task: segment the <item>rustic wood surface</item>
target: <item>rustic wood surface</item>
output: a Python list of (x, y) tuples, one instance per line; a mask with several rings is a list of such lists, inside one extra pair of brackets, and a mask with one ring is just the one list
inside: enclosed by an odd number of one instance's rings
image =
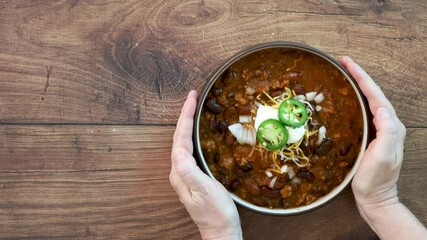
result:
[[(129, 1), (69, 0), (46, 1), (4, 0), (0, 5), (0, 239), (200, 239), (198, 231), (168, 182), (172, 136), (182, 103), (190, 89), (202, 90), (214, 70), (229, 57), (248, 46), (267, 41), (294, 41), (312, 45), (336, 57), (349, 54), (376, 80), (395, 107), (399, 116), (407, 127), (405, 158), (398, 184), (400, 198), (417, 216), (423, 224), (427, 224), (427, 161), (427, 103), (425, 91), (427, 87), (427, 2), (423, 0), (405, 1), (371, 0), (359, 1), (337, 0), (314, 1), (246, 0), (242, 1), (210, 0)], [(298, 216), (278, 217), (261, 215), (239, 208), (245, 239), (377, 239), (375, 235), (358, 214), (350, 188), (323, 208)]]

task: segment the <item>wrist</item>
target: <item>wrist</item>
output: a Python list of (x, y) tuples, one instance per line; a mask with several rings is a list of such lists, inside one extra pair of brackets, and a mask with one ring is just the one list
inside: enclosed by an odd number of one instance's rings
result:
[(379, 200), (374, 198), (367, 199), (363, 198), (355, 198), (357, 207), (358, 207), (359, 212), (365, 221), (370, 225), (372, 225), (372, 222), (377, 218), (383, 215), (384, 212), (388, 212), (391, 209), (397, 207), (401, 204), (397, 196), (393, 197)]
[(203, 240), (239, 240), (243, 239), (242, 237), (242, 233), (240, 225), (238, 227), (220, 228), (215, 228), (203, 229), (199, 228), (200, 233)]
[(384, 196), (379, 196), (368, 198), (355, 196), (356, 205), (357, 205), (359, 209), (370, 212), (374, 212), (386, 207), (401, 203), (400, 202), (399, 199), (397, 195), (393, 194), (394, 195)]

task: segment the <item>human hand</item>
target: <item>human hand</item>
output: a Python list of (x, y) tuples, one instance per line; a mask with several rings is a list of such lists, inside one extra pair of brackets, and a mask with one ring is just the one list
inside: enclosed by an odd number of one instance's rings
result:
[(198, 227), (203, 239), (242, 239), (242, 235), (239, 217), (236, 207), (226, 189), (217, 181), (209, 177), (201, 171), (192, 155), (193, 151), (192, 135), (194, 114), (197, 106), (197, 93), (191, 90), (182, 109), (180, 117), (178, 121), (173, 140), (173, 144), (171, 156), (172, 162), (172, 166), (169, 178), (172, 185), (191, 217)]
[(403, 159), (403, 151), (406, 132), (405, 127), (398, 118), (394, 109), (381, 90), (363, 69), (348, 57), (344, 57), (340, 59), (341, 64), (347, 69), (356, 81), (369, 103), (369, 107), (374, 117), (374, 123), (376, 130), (376, 138), (371, 142), (366, 150), (362, 160), (352, 182), (352, 187), (358, 207), (366, 207), (379, 208), (399, 202), (397, 195), (396, 183), (398, 178)]

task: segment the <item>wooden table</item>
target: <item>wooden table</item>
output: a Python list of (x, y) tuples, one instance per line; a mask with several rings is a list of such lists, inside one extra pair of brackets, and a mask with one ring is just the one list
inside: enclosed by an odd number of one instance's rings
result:
[[(405, 159), (398, 184), (400, 199), (427, 225), (427, 160), (427, 104), (425, 91), (427, 87), (427, 2), (419, 0), (409, 1), (354, 1), (342, 0), (306, 1), (254, 0), (241, 1), (217, 0), (124, 1), (72, 0), (42, 1), (6, 0), (0, 2), (0, 239), (200, 239), (198, 230), (179, 201), (168, 180), (172, 137), (182, 104), (190, 89), (202, 90), (211, 74), (223, 61), (244, 48), (261, 42), (282, 40), (301, 42), (314, 46), (336, 57), (350, 54), (376, 80), (395, 107), (399, 116), (407, 128)], [(239, 208), (245, 239), (377, 239), (375, 235), (358, 214), (351, 190), (347, 188), (344, 193), (322, 208), (299, 216), (279, 217), (261, 215)]]

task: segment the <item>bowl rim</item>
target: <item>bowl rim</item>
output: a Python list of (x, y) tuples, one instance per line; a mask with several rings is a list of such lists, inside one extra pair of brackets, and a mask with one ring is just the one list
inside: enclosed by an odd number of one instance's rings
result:
[(305, 44), (295, 42), (283, 41), (276, 41), (274, 42), (267, 42), (250, 46), (234, 54), (213, 73), (203, 91), (199, 96), (198, 103), (194, 120), (195, 120), (193, 130), (194, 155), (198, 164), (207, 175), (215, 179), (207, 164), (203, 156), (200, 141), (200, 134), (199, 130), (201, 113), (203, 108), (203, 104), (212, 86), (221, 75), (227, 69), (233, 64), (244, 57), (256, 52), (267, 49), (276, 48), (287, 48), (300, 50), (314, 54), (320, 57), (336, 67), (345, 77), (351, 84), (357, 96), (362, 111), (363, 123), (363, 137), (361, 145), (361, 149), (353, 166), (342, 182), (326, 195), (318, 199), (311, 204), (294, 208), (282, 209), (278, 208), (272, 209), (265, 207), (261, 207), (248, 202), (229, 191), (228, 192), (237, 204), (252, 211), (264, 214), (273, 215), (294, 215), (310, 211), (320, 207), (331, 201), (348, 186), (355, 174), (359, 166), (368, 143), (369, 131), (369, 114), (367, 101), (354, 79), (344, 67), (336, 60), (326, 53), (318, 49)]

